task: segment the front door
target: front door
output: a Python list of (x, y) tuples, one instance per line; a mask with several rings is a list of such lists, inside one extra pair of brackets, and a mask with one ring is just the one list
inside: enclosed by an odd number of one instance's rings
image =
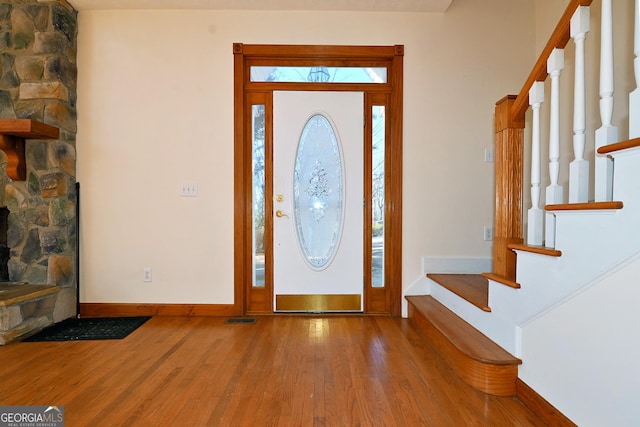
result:
[(363, 311), (363, 201), (364, 96), (362, 92), (319, 92), (274, 91), (273, 96), (273, 267), (274, 305), (276, 311), (309, 311), (313, 312), (336, 311)]

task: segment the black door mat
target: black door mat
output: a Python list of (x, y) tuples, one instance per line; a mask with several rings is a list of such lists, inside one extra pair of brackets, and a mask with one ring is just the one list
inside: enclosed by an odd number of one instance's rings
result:
[(55, 324), (30, 337), (23, 340), (24, 342), (59, 341), (88, 340), (100, 340), (121, 339), (127, 336), (151, 318), (149, 315), (142, 317), (122, 317), (100, 318), (71, 318)]

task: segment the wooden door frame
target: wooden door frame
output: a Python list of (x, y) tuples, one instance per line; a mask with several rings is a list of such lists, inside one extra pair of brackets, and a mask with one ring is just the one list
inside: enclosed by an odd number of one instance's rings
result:
[[(404, 46), (260, 45), (233, 43), (234, 63), (234, 314), (241, 315), (252, 313), (273, 313), (273, 290), (271, 285), (260, 288), (252, 286), (252, 216), (251, 101), (259, 100), (267, 105), (266, 120), (271, 120), (272, 92), (278, 90), (359, 91), (365, 94), (365, 107), (370, 113), (372, 105), (384, 104), (387, 110), (385, 152), (385, 207), (384, 288), (374, 288), (367, 284), (364, 289), (364, 309), (366, 314), (386, 314), (394, 316), (401, 316), (402, 272), (402, 165), (403, 65)], [(252, 65), (387, 67), (387, 83), (378, 84), (332, 83), (295, 83), (251, 82), (249, 70)], [(265, 194), (266, 212), (272, 212), (270, 194)], [(365, 238), (371, 234), (371, 226), (365, 214)], [(371, 132), (365, 127), (365, 148), (371, 144), (370, 138)], [(271, 129), (265, 134), (265, 144), (271, 144)], [(365, 199), (371, 197), (365, 188)], [(369, 119), (364, 126), (370, 126)]]

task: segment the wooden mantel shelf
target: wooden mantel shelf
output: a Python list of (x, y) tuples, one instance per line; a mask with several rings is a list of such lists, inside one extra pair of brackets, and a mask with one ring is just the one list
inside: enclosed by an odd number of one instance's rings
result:
[(59, 128), (31, 119), (0, 119), (0, 148), (6, 155), (8, 159), (6, 171), (9, 178), (19, 181), (26, 181), (25, 143), (26, 139), (59, 139)]

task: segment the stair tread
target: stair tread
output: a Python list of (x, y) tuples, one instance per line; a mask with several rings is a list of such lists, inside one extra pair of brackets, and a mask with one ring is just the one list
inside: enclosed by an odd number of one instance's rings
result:
[(545, 211), (567, 211), (590, 210), (616, 210), (624, 208), (623, 202), (619, 201), (607, 201), (605, 202), (593, 202), (577, 203), (555, 204), (550, 204), (545, 206)]
[(510, 244), (506, 246), (513, 250), (519, 250), (534, 253), (555, 257), (559, 257), (563, 254), (561, 251), (553, 248), (549, 248), (542, 246), (522, 244)]
[(490, 273), (486, 272), (487, 273), (482, 273), (482, 276), (488, 279), (493, 281), (504, 285), (515, 289), (520, 289), (521, 285), (518, 283), (510, 279), (494, 273)]
[(600, 154), (608, 154), (613, 152), (622, 150), (630, 148), (640, 147), (640, 138), (635, 138), (629, 140), (603, 146), (596, 151)]
[(491, 310), (488, 304), (488, 280), (480, 274), (433, 274), (431, 273), (426, 276), (433, 280), (445, 288), (469, 302), (484, 311), (490, 312)]
[(484, 363), (498, 365), (518, 365), (523, 362), (512, 355), (436, 300), (432, 296), (406, 296), (407, 300), (445, 336), (459, 350), (470, 358)]

